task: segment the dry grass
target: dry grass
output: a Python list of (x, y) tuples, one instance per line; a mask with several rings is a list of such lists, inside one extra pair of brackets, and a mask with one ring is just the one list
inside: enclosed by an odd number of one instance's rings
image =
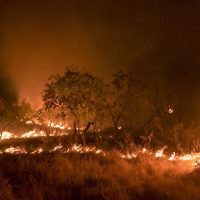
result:
[(200, 171), (190, 172), (190, 168), (182, 162), (171, 162), (161, 159), (159, 160), (152, 157), (141, 156), (135, 160), (128, 161), (120, 158), (116, 153), (112, 153), (107, 157), (103, 157), (95, 155), (79, 155), (75, 154), (65, 155), (61, 155), (57, 154), (53, 155), (48, 154), (29, 156), (31, 155), (2, 155), (1, 159), (0, 172), (0, 199), (5, 200), (19, 199), (24, 200), (55, 200), (78, 199), (117, 199), (121, 200), (130, 199), (170, 199), (181, 200), (186, 199), (197, 200), (200, 196)]
[(14, 199), (12, 191), (12, 189), (11, 185), (10, 185), (8, 180), (4, 177), (1, 175), (0, 176), (0, 200), (5, 200), (3, 199), (12, 200)]

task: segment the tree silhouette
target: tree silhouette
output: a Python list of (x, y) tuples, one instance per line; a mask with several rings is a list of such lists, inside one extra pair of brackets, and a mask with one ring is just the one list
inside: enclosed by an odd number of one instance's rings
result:
[(49, 79), (49, 81), (46, 85), (42, 95), (44, 103), (46, 109), (54, 109), (59, 108), (65, 115), (69, 116), (73, 120), (74, 132), (75, 137), (77, 142), (78, 134), (79, 136), (80, 132), (83, 137), (83, 142), (85, 145), (85, 132), (89, 129), (91, 125), (97, 121), (102, 119), (102, 112), (99, 111), (103, 109), (104, 101), (105, 103), (104, 96), (104, 90), (105, 88), (102, 80), (96, 77), (92, 74), (86, 71), (82, 72), (75, 69), (70, 68), (66, 68), (66, 69), (63, 75), (59, 75), (53, 76)]

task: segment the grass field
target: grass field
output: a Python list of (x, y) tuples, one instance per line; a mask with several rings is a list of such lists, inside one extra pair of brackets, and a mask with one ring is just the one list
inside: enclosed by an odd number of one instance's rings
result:
[[(156, 150), (151, 149), (144, 153), (142, 148), (136, 145), (132, 150), (128, 148), (117, 147), (111, 136), (102, 136), (102, 142), (98, 141), (95, 135), (91, 133), (87, 137), (87, 146), (79, 145), (73, 145), (73, 135), (68, 135), (48, 137), (20, 138), (13, 138), (0, 141), (0, 200), (69, 200), (73, 199), (104, 200), (135, 200), (158, 200), (200, 200), (200, 168), (194, 168), (194, 161), (177, 159), (171, 160), (169, 159), (172, 152), (165, 154), (156, 157)], [(38, 149), (42, 149), (42, 151), (35, 151)], [(133, 153), (127, 155), (128, 151)]]
[(187, 163), (180, 161), (175, 161), (171, 162), (165, 159), (158, 159), (152, 156), (142, 155), (132, 160), (123, 159), (117, 155), (119, 154), (113, 151), (106, 156), (98, 155), (90, 153), (86, 154), (68, 153), (70, 154), (50, 153), (45, 153), (33, 155), (29, 154), (16, 155), (4, 154), (0, 154), (0, 200), (56, 200), (79, 199), (118, 199), (120, 200), (125, 199), (150, 200), (148, 199), (179, 200), (187, 199), (190, 200), (198, 200), (200, 197), (200, 169), (193, 170)]

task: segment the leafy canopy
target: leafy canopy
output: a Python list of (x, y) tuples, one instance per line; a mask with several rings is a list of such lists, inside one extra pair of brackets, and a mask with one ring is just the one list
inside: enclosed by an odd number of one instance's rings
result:
[(53, 76), (49, 79), (49, 81), (46, 85), (42, 95), (45, 107), (48, 109), (60, 108), (62, 112), (66, 115), (70, 115), (74, 120), (78, 120), (84, 122), (98, 120), (100, 117), (99, 111), (101, 110), (104, 103), (104, 93), (105, 87), (102, 80), (98, 78), (91, 73), (86, 71), (82, 72), (75, 69), (70, 68), (66, 68), (66, 69), (63, 75), (59, 75)]

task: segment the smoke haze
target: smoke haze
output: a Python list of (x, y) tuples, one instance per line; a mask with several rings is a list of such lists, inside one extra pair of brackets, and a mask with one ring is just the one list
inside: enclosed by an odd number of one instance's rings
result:
[[(0, 37), (0, 51), (1, 65), (9, 75), (18, 90), (20, 99), (26, 98), (37, 107), (41, 102), (40, 94), (47, 79), (52, 74), (59, 73), (63, 71), (65, 67), (74, 64), (81, 68), (87, 68), (97, 73), (101, 76), (108, 76), (114, 71), (119, 68), (128, 69), (138, 66), (143, 67), (151, 77), (157, 71), (170, 85), (176, 84), (179, 91), (184, 91), (183, 97), (195, 86), (200, 89), (199, 77), (200, 73), (199, 68), (200, 61), (199, 57), (200, 39), (200, 3), (194, 0), (188, 1), (146, 1), (142, 0), (138, 1), (129, 0), (121, 1), (115, 0), (111, 1), (73, 0), (65, 1), (17, 0), (1, 0), (0, 7)], [(187, 90), (182, 90), (187, 80)]]

